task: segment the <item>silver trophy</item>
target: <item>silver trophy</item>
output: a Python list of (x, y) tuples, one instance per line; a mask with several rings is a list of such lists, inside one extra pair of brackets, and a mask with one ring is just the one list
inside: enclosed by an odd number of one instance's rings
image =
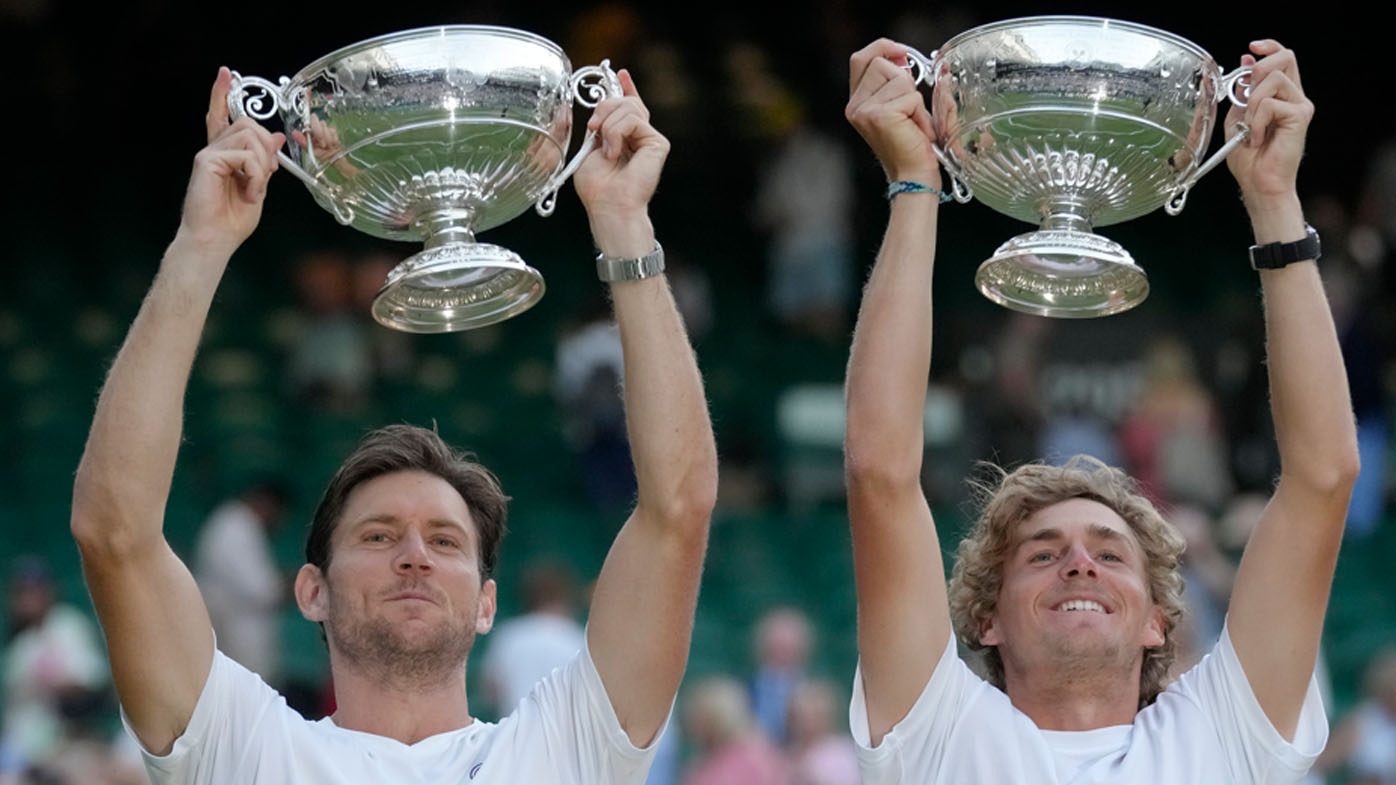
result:
[(283, 167), (304, 182), (318, 203), (342, 223), (379, 238), (425, 242), (425, 249), (395, 266), (375, 300), (372, 314), (383, 325), (411, 332), (430, 333), (463, 330), (495, 323), (527, 310), (544, 292), (543, 277), (508, 248), (476, 241), (475, 234), (508, 221), (532, 206), (544, 217), (552, 213), (558, 190), (596, 144), (590, 132), (570, 163), (566, 162), (574, 100), (589, 108), (622, 91), (608, 61), (574, 71), (562, 49), (547, 39), (508, 27), (450, 26), (404, 31), (367, 40), (333, 52), (278, 83), (235, 73), (228, 103), (234, 118), (247, 114), (262, 121), (278, 113), (287, 136), (287, 150), (278, 154)]
[(1171, 216), (1182, 211), (1189, 189), (1249, 134), (1243, 124), (1225, 145), (1201, 164), (1213, 132), (1218, 103), (1225, 97), (1241, 107), (1246, 103), (1248, 66), (1226, 74), (1206, 51), (1183, 38), (1146, 26), (1101, 18), (1060, 16), (1014, 19), (978, 27), (956, 36), (929, 57), (912, 50), (907, 64), (918, 82), (932, 85), (932, 119), (938, 142), (934, 151), (950, 177), (950, 191), (959, 203), (975, 198), (999, 212), (1039, 226), (1004, 243), (979, 268), (975, 283), (989, 299), (1014, 310), (1058, 317), (1092, 317), (1118, 313), (1139, 304), (1148, 294), (1148, 277), (1121, 245), (1093, 232), (1093, 228), (1129, 220), (1163, 206)]

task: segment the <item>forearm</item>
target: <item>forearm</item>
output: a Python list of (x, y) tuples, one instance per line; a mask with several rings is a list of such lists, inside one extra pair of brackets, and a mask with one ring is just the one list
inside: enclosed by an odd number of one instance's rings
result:
[[(1315, 263), (1307, 261), (1260, 272), (1264, 298), (1271, 405), (1284, 480), (1297, 480), (1314, 489), (1343, 496), (1342, 503), (1357, 471), (1356, 434), (1345, 369), (1330, 309)], [(1305, 229), (1297, 195), (1268, 200), (1248, 199), (1256, 243), (1287, 242), (1303, 238)]]
[(221, 253), (198, 248), (181, 232), (168, 249), (155, 280), (110, 371), (99, 398), (90, 434), (76, 477), (73, 504), (73, 530), (82, 542), (135, 545), (158, 536), (180, 440), (184, 391), (195, 352), (213, 294), (227, 260)]
[(882, 476), (889, 472), (906, 481), (919, 476), (924, 437), (922, 424), (931, 353), (932, 317), (931, 288), (939, 201), (931, 194), (904, 194), (893, 199), (888, 229), (864, 295), (853, 342), (847, 377), (846, 459), (851, 481), (865, 475)]
[[(704, 530), (715, 500), (717, 469), (716, 449), (699, 370), (679, 313), (664, 275), (610, 285), (624, 356), (624, 395), (628, 434), (638, 487), (638, 507), (663, 520), (683, 519), (699, 523)], [(598, 247), (607, 255), (635, 257), (649, 253), (656, 246), (653, 230), (646, 217), (593, 228)]]

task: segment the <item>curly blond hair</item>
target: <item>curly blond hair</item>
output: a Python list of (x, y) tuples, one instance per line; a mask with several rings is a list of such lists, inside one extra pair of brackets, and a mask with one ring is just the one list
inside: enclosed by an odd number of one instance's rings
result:
[(1185, 541), (1177, 531), (1138, 490), (1136, 482), (1125, 473), (1088, 456), (1077, 455), (1061, 466), (1026, 464), (1009, 473), (996, 465), (986, 464), (992, 480), (972, 482), (981, 502), (981, 511), (969, 535), (960, 543), (948, 589), (952, 622), (958, 639), (970, 649), (982, 652), (987, 679), (1002, 690), (1005, 686), (1004, 665), (997, 648), (980, 643), (980, 628), (995, 614), (1005, 564), (1017, 525), (1041, 509), (1068, 499), (1085, 498), (1104, 504), (1123, 518), (1136, 536), (1145, 556), (1146, 576), (1153, 602), (1164, 612), (1164, 641), (1161, 646), (1145, 648), (1140, 681), (1139, 708), (1150, 705), (1162, 690), (1177, 652), (1177, 642), (1173, 634), (1184, 615), (1183, 582), (1178, 568)]

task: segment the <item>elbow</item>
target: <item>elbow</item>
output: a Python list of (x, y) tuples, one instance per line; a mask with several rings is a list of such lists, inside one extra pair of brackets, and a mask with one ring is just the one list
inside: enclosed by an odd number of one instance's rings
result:
[(1348, 499), (1361, 471), (1361, 460), (1355, 438), (1340, 450), (1324, 456), (1320, 460), (1309, 461), (1302, 471), (1281, 472), (1299, 481), (1316, 493), (1327, 497)]
[(662, 522), (668, 531), (690, 533), (705, 541), (717, 499), (718, 486), (715, 456), (710, 464), (706, 463), (689, 471), (665, 494), (663, 499), (651, 504), (642, 498), (638, 506), (646, 508), (646, 516)]
[(74, 487), (72, 508), (70, 518), (70, 531), (85, 563), (118, 560), (142, 547), (137, 527), (128, 524), (120, 513), (121, 507), (114, 500), (112, 494), (104, 492), (99, 484), (93, 482), (80, 470)]
[(851, 438), (845, 445), (845, 477), (850, 497), (877, 495), (881, 496), (910, 488), (919, 488), (922, 467), (921, 454), (917, 452), (899, 455), (893, 450), (856, 444)]

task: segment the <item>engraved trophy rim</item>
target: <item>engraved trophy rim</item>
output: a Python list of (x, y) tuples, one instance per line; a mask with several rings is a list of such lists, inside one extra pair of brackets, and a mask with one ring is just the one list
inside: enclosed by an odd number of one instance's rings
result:
[(449, 33), (486, 33), (505, 38), (512, 38), (540, 45), (561, 59), (568, 72), (572, 70), (570, 60), (560, 46), (546, 37), (521, 29), (497, 25), (451, 24), (425, 26), (379, 35), (344, 46), (318, 58), (297, 71), (291, 79), (291, 83), (301, 83), (312, 77), (318, 71), (335, 62), (367, 50), (405, 41), (422, 39), (434, 34), (443, 35)]
[(996, 32), (1004, 29), (1069, 24), (1077, 24), (1097, 29), (1111, 28), (1144, 34), (1166, 40), (1189, 50), (1194, 54), (1216, 63), (1216, 59), (1205, 49), (1191, 40), (1158, 27), (1111, 17), (1086, 15), (1039, 15), (1021, 16), (980, 25), (961, 32), (948, 39), (938, 50), (943, 52), (971, 38), (987, 33)]

